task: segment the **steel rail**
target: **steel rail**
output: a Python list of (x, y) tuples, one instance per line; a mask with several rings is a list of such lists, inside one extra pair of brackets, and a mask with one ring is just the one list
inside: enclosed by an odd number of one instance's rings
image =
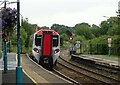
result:
[[(104, 78), (108, 80), (111, 81), (111, 80), (117, 82), (117, 83), (120, 82), (116, 79), (101, 74), (96, 72), (93, 72), (94, 71), (89, 70), (69, 62), (67, 61), (66, 60), (60, 57), (60, 59), (62, 59), (63, 61), (77, 68), (84, 70), (93, 74), (93, 75), (96, 75)], [(67, 68), (73, 70), (77, 72), (76, 70), (74, 70), (74, 68), (71, 68), (65, 65), (63, 63), (61, 63), (58, 61), (58, 63)], [(99, 81), (103, 82), (108, 84), (108, 82), (102, 80), (102, 81), (99, 79)], [(95, 77), (92, 77), (93, 79), (96, 79)], [(85, 74), (87, 77), (88, 75)], [(78, 72), (78, 73), (81, 73), (81, 72)], [(90, 76), (89, 76), (90, 77)], [(98, 80), (98, 79), (97, 79)]]

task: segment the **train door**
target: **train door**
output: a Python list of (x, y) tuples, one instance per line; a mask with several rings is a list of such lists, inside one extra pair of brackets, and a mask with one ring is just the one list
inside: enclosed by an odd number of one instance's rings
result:
[(42, 40), (42, 48), (41, 52), (42, 50), (41, 58), (42, 62), (41, 63), (43, 67), (50, 69), (52, 69), (53, 65), (52, 51), (52, 43), (53, 41), (52, 36), (52, 32), (48, 31), (43, 31)]

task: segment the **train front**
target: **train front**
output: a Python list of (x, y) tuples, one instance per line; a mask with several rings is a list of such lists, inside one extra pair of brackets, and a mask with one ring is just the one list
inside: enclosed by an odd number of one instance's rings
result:
[(38, 31), (34, 34), (33, 46), (32, 51), (32, 52), (35, 59), (39, 64), (46, 68), (51, 69), (53, 68), (53, 65), (57, 63), (57, 59), (60, 55), (60, 36), (56, 31), (52, 30), (40, 30)]

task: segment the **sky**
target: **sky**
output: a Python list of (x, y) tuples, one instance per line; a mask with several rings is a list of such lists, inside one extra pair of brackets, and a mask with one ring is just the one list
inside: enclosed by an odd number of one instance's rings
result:
[[(20, 13), (22, 14), (23, 18), (28, 18), (29, 23), (34, 24), (36, 24), (41, 27), (43, 26), (47, 26), (50, 27), (54, 24), (58, 24), (72, 27), (79, 23), (85, 22), (91, 25), (94, 24), (98, 25), (99, 27), (100, 22), (107, 19), (108, 18), (112, 16), (117, 16), (116, 12), (118, 9), (118, 3), (120, 0), (20, 0)], [(16, 7), (16, 5), (12, 4), (10, 5), (7, 6), (9, 7)], [(18, 1), (16, 0), (7, 0), (10, 1)], [(107, 17), (102, 17), (105, 16)]]

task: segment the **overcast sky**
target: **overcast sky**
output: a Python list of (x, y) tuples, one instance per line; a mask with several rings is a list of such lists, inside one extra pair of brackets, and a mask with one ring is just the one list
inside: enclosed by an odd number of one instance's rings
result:
[[(102, 16), (112, 17), (110, 16), (115, 16), (117, 15), (116, 12), (118, 9), (118, 1), (120, 1), (120, 0), (20, 0), (21, 8), (20, 8), (21, 10), (20, 11), (24, 18), (27, 17), (30, 23), (32, 24), (36, 24), (41, 27), (42, 26), (49, 26), (47, 27), (53, 26), (51, 25), (55, 23), (58, 24), (62, 24), (64, 25), (73, 27), (76, 24), (84, 22), (89, 23), (90, 25), (94, 24), (99, 25), (101, 21), (108, 19)], [(10, 5), (8, 6), (15, 7), (14, 5)], [(18, 1), (16, 0), (8, 0), (11, 1)]]

